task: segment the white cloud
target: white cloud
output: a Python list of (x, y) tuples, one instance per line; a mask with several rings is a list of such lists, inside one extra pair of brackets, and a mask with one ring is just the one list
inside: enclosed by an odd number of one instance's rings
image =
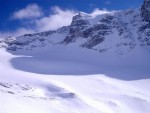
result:
[(29, 19), (33, 18), (40, 17), (43, 15), (42, 9), (36, 4), (30, 4), (28, 5), (24, 8), (13, 13), (12, 18), (13, 19)]
[(50, 30), (54, 30), (63, 26), (66, 26), (71, 24), (72, 18), (76, 13), (75, 11), (66, 9), (67, 10), (64, 10), (58, 7), (52, 7), (52, 12), (54, 13), (49, 15), (49, 16), (41, 18), (40, 20), (36, 20), (36, 24), (39, 31)]
[[(71, 24), (72, 18), (75, 14), (76, 16), (76, 11), (67, 9), (64, 10), (59, 7), (52, 7), (51, 10), (51, 14), (50, 12), (48, 16), (45, 16), (41, 9), (38, 5), (34, 4), (30, 4), (25, 8), (18, 11), (14, 13), (13, 14), (13, 19), (23, 19), (22, 21), (21, 20), (22, 24), (18, 26), (19, 27), (15, 30), (6, 31), (2, 32), (1, 30), (0, 34), (0, 38), (3, 37), (14, 36), (19, 36), (25, 34), (38, 32), (50, 30), (54, 30), (59, 28), (63, 26), (66, 26)], [(27, 20), (29, 21), (24, 21), (24, 19), (29, 19)], [(40, 18), (36, 18), (34, 17), (38, 17), (41, 16)]]
[[(55, 30), (63, 26), (65, 26), (70, 25), (72, 21), (72, 17), (77, 14), (77, 11), (72, 10), (68, 9), (62, 9), (59, 7), (58, 6), (52, 7), (50, 12), (48, 16), (45, 16), (41, 9), (38, 5), (34, 4), (31, 4), (26, 7), (27, 8), (22, 9), (17, 12), (13, 13), (14, 20), (15, 19), (23, 19), (22, 24), (20, 26), (19, 25), (17, 30), (16, 30), (5, 32), (0, 32), (0, 37), (13, 36), (17, 36), (25, 34), (38, 32), (50, 30)], [(101, 10), (97, 8), (91, 13), (90, 14), (93, 18), (97, 16), (98, 15), (109, 13), (113, 12), (114, 11), (109, 11), (105, 9)], [(24, 19), (28, 19), (28, 20), (29, 21), (24, 20)], [(34, 18), (36, 17), (41, 17), (39, 18)], [(28, 18), (33, 18), (31, 19)]]
[(101, 10), (97, 8), (95, 9), (94, 10), (90, 15), (93, 17), (96, 17), (98, 15), (110, 13), (115, 12), (113, 11), (109, 11), (105, 9)]

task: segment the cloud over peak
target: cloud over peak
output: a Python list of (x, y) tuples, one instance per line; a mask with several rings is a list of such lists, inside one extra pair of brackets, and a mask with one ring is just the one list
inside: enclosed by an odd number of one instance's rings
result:
[[(71, 24), (73, 16), (77, 15), (77, 13), (78, 11), (70, 9), (63, 9), (58, 6), (55, 6), (51, 7), (49, 11), (47, 9), (46, 15), (44, 12), (44, 8), (42, 11), (42, 9), (39, 5), (35, 4), (29, 4), (24, 8), (19, 10), (13, 13), (12, 14), (12, 20), (21, 20), (14, 30), (6, 31), (0, 31), (0, 37), (5, 37), (10, 35), (11, 36), (17, 36), (29, 33), (42, 32), (42, 31), (55, 30), (63, 26), (67, 26)], [(105, 9), (101, 10), (97, 8), (95, 8), (93, 12), (89, 13), (89, 15), (90, 15), (94, 18), (99, 15), (113, 12), (114, 11), (109, 11)]]
[(42, 9), (36, 4), (30, 4), (28, 5), (24, 8), (14, 12), (12, 16), (12, 19), (30, 19), (40, 17), (43, 15)]
[(93, 12), (90, 14), (92, 17), (96, 17), (98, 15), (110, 13), (115, 12), (113, 11), (109, 11), (105, 9), (101, 10), (99, 8), (95, 8)]
[(36, 20), (36, 21), (37, 28), (39, 28), (39, 30), (54, 30), (59, 28), (63, 26), (66, 26), (71, 24), (72, 18), (76, 13), (74, 10), (70, 10), (68, 9), (64, 10), (57, 6), (51, 8), (53, 14), (49, 14), (49, 16), (44, 17), (38, 20)]

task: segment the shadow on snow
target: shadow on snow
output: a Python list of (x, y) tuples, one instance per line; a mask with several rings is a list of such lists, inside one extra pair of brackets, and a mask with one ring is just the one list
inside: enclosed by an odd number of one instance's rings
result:
[(144, 56), (140, 54), (135, 54), (127, 56), (110, 55), (100, 54), (92, 50), (88, 50), (83, 49), (79, 50), (66, 48), (57, 47), (55, 48), (54, 48), (43, 50), (37, 52), (33, 51), (27, 52), (10, 52), (13, 54), (18, 55), (22, 55), (24, 56), (19, 56), (14, 58), (10, 61), (13, 67), (17, 69), (22, 71), (34, 73), (48, 75), (64, 75), (68, 76), (72, 75), (77, 76), (89, 75), (98, 74), (103, 74), (109, 77), (124, 80), (135, 80), (146, 79), (150, 78), (150, 60), (146, 58), (144, 58)]

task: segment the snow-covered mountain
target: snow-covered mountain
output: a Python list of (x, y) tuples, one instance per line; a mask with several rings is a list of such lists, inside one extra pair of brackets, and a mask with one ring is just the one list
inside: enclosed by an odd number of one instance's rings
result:
[(149, 10), (150, 4), (149, 0), (145, 0), (144, 3), (140, 9), (113, 12), (95, 16), (90, 15), (82, 12), (75, 16), (73, 18), (71, 25), (59, 29), (54, 31), (49, 31), (33, 34), (27, 34), (17, 37), (0, 38), (0, 113), (150, 113), (150, 60), (150, 23), (149, 16), (150, 12)]
[(125, 52), (131, 51), (138, 46), (149, 46), (150, 44), (150, 24), (149, 19), (150, 15), (149, 6), (149, 1), (145, 0), (141, 8), (132, 10), (133, 9), (122, 11), (110, 12), (110, 13), (93, 16), (92, 15), (80, 12), (79, 14), (73, 17), (71, 25), (66, 27), (63, 27), (55, 31), (48, 31), (40, 33), (32, 34), (26, 34), (22, 36), (16, 37), (10, 37), (2, 39), (0, 39), (0, 45), (1, 47), (5, 47), (9, 50), (25, 49), (29, 49), (30, 50), (36, 47), (42, 47), (51, 44), (62, 44), (67, 45), (71, 44), (86, 48), (92, 49), (96, 50), (100, 52), (105, 52), (111, 50), (112, 50), (120, 54), (127, 53)]
[(15, 51), (21, 49), (27, 50), (31, 50), (36, 47), (43, 47), (47, 45), (60, 43), (65, 38), (69, 32), (69, 26), (65, 26), (67, 27), (63, 27), (55, 31), (49, 31), (33, 34), (27, 34), (17, 37), (10, 37), (12, 36), (5, 38), (1, 38), (0, 41), (0, 47), (3, 47), (8, 49), (9, 50)]

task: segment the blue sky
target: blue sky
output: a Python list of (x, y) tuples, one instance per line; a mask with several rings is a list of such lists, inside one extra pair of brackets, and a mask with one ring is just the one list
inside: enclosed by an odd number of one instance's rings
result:
[[(0, 0), (0, 15), (1, 13), (0, 22), (0, 37), (3, 33), (4, 37), (7, 33), (7, 35), (19, 35), (22, 33), (27, 33), (38, 32), (51, 29), (56, 29), (55, 26), (61, 27), (59, 26), (64, 24), (58, 21), (60, 21), (64, 18), (65, 18), (64, 25), (70, 24), (69, 23), (71, 18), (76, 12), (81, 11), (89, 13), (92, 13), (95, 9), (104, 10), (118, 10), (131, 9), (139, 8), (144, 0)], [(54, 24), (50, 23), (49, 21), (53, 22)], [(55, 24), (55, 23), (61, 24), (59, 25)], [(57, 20), (57, 22), (55, 21), (53, 20)], [(65, 17), (68, 16), (68, 18)], [(48, 27), (51, 26), (53, 27)]]

